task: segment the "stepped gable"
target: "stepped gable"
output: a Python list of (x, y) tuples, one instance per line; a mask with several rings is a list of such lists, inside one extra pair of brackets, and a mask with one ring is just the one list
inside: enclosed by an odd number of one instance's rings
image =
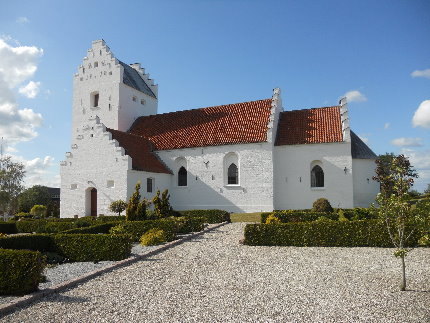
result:
[(280, 117), (275, 145), (277, 146), (286, 145), (308, 144), (321, 143), (342, 142), (343, 140), (342, 128), (340, 110), (340, 106), (334, 106), (332, 107), (327, 107), (299, 110), (281, 112)]
[(135, 69), (121, 61), (117, 61), (124, 67), (123, 83), (131, 87), (152, 97), (156, 98), (155, 94), (153, 92), (150, 88)]
[(124, 132), (107, 128), (105, 129), (112, 134), (112, 139), (117, 140), (120, 146), (125, 149), (125, 154), (129, 155), (132, 159), (132, 168), (135, 170), (152, 172), (156, 173), (160, 173), (173, 174), (164, 164), (152, 150), (152, 144), (145, 138), (139, 136)]
[(220, 145), (263, 142), (267, 141), (267, 134), (268, 126), (270, 119), (272, 98), (269, 99), (233, 104), (190, 110), (141, 117), (136, 120), (128, 132), (148, 138), (153, 144), (155, 150), (166, 150), (197, 147), (216, 146)]
[(351, 152), (352, 158), (359, 159), (376, 159), (377, 155), (357, 136), (352, 130), (351, 132)]

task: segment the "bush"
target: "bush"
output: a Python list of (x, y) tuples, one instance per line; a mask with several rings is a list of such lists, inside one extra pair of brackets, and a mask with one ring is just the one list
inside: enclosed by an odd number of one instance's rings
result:
[(38, 233), (55, 233), (74, 228), (77, 227), (75, 223), (68, 221), (50, 221), (43, 219), (35, 219), (37, 220), (18, 221), (15, 223), (18, 233), (31, 233), (33, 232)]
[(138, 219), (138, 215), (137, 211), (139, 206), (141, 196), (140, 193), (140, 186), (141, 188), (140, 182), (138, 182), (135, 187), (135, 191), (130, 198), (129, 202), (127, 203), (126, 214), (126, 221), (137, 221)]
[(54, 251), (55, 249), (52, 239), (50, 235), (42, 234), (34, 234), (32, 235), (25, 235), (11, 236), (0, 238), (0, 248), (7, 249), (26, 249), (43, 252)]
[[(392, 243), (387, 230), (385, 223), (378, 220), (364, 220), (360, 221), (349, 221), (345, 222), (329, 221), (273, 224), (248, 224), (245, 228), (245, 237), (244, 244), (251, 245), (284, 246), (306, 246), (329, 247), (391, 247)], [(417, 232), (408, 240), (410, 247), (416, 246), (421, 233)]]
[(76, 228), (68, 230), (61, 232), (64, 234), (101, 234), (99, 233), (105, 234), (109, 233), (111, 228), (117, 225), (118, 225), (119, 221), (114, 221), (116, 222), (111, 222), (99, 224), (94, 225), (86, 227)]
[(33, 216), (41, 217), (45, 217), (47, 212), (47, 207), (43, 205), (35, 205), (31, 208), (30, 213)]
[(279, 219), (281, 223), (298, 222), (309, 222), (318, 220), (322, 216), (332, 220), (338, 220), (338, 213), (317, 212), (296, 210), (284, 210), (282, 211), (275, 211), (272, 213), (262, 213), (261, 218), (262, 223), (266, 223), (268, 216), (272, 215)]
[(160, 199), (160, 192), (161, 191), (157, 190), (156, 194), (153, 198), (152, 202), (154, 206), (154, 211), (157, 218), (163, 218), (171, 216), (173, 212), (173, 210), (170, 204), (169, 200), (170, 196), (167, 189), (162, 192)]
[(281, 223), (281, 220), (273, 214), (270, 214), (266, 219), (265, 223), (268, 224), (272, 224)]
[(174, 234), (173, 237), (171, 232), (167, 232), (163, 230), (159, 229), (151, 229), (140, 237), (140, 244), (144, 246), (149, 246), (158, 245), (166, 242), (171, 241), (174, 239)]
[(41, 281), (43, 272), (45, 265), (44, 259), (41, 253), (36, 251), (20, 250), (14, 250), (0, 249), (0, 295), (21, 295), (35, 291)]
[(230, 215), (230, 213), (226, 211), (217, 209), (212, 209), (208, 210), (193, 210), (179, 211), (180, 216), (191, 217), (201, 217), (203, 218), (205, 223), (214, 223), (231, 222)]
[(328, 200), (324, 198), (318, 198), (313, 204), (312, 210), (316, 212), (329, 212), (329, 213), (333, 212), (333, 209)]
[(130, 256), (132, 245), (132, 241), (128, 235), (88, 234), (59, 234), (52, 236), (55, 244), (55, 251), (71, 261), (113, 261), (125, 259)]
[(0, 222), (0, 233), (11, 234), (17, 233), (18, 232), (16, 226), (14, 222)]
[(116, 228), (111, 230), (122, 230), (127, 234), (131, 235), (133, 241), (139, 241), (140, 237), (145, 233), (151, 229), (155, 228), (165, 230), (163, 231), (175, 233), (178, 231), (178, 225), (176, 221), (172, 219), (162, 219), (158, 220), (133, 221), (123, 222), (118, 225), (122, 229)]
[(176, 223), (176, 227), (175, 232), (180, 234), (184, 234), (194, 232), (202, 231), (204, 228), (204, 218), (200, 217), (179, 217), (177, 218), (173, 218), (173, 219)]

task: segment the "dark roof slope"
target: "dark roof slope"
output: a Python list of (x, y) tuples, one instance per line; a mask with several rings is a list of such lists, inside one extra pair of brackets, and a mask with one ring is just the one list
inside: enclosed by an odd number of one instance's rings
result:
[(275, 144), (276, 146), (285, 145), (308, 144), (319, 143), (342, 142), (343, 140), (340, 112), (340, 106), (334, 106), (332, 107), (327, 107), (310, 109), (287, 111), (281, 113), (278, 125), (277, 137)]
[(121, 61), (118, 62), (124, 67), (123, 83), (131, 87), (152, 97), (156, 98), (155, 94), (153, 92), (136, 70), (127, 64), (126, 64)]
[(164, 150), (232, 144), (263, 142), (267, 140), (267, 133), (269, 120), (271, 113), (271, 99), (247, 102), (190, 110), (141, 117), (136, 120), (130, 129), (129, 132), (146, 138), (152, 142), (155, 150)]
[(157, 173), (164, 173), (171, 174), (171, 171), (167, 167), (158, 157), (152, 150), (152, 145), (150, 141), (145, 138), (132, 134), (120, 131), (107, 128), (106, 130), (112, 134), (112, 139), (117, 140), (120, 146), (124, 149), (126, 154), (132, 158), (132, 168), (135, 170), (145, 171)]
[(352, 130), (351, 133), (351, 152), (352, 158), (359, 159), (376, 159), (377, 155), (357, 136)]

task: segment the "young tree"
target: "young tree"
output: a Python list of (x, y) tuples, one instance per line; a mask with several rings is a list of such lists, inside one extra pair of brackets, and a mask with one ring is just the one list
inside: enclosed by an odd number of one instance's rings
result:
[(34, 205), (48, 205), (51, 201), (51, 196), (49, 192), (48, 187), (39, 185), (34, 185), (34, 186), (23, 191), (18, 197), (18, 212), (24, 212), (28, 213)]
[(137, 182), (136, 186), (135, 187), (135, 191), (131, 197), (127, 205), (126, 212), (126, 221), (136, 221), (137, 219), (137, 211), (140, 201), (141, 196), (140, 193), (140, 186), (141, 188), (140, 182)]
[(30, 213), (32, 216), (41, 217), (46, 217), (47, 207), (43, 205), (34, 205), (31, 210)]
[(25, 173), (24, 164), (17, 162), (13, 162), (10, 156), (0, 157), (0, 191), (4, 191), (4, 197), (8, 195), (8, 201), (4, 200), (6, 210), (12, 213), (16, 212), (17, 203), (17, 199), (18, 195), (22, 192), (24, 188), (23, 183)]
[(114, 201), (110, 204), (109, 208), (111, 212), (118, 213), (118, 216), (120, 216), (123, 211), (127, 208), (127, 204), (125, 201), (121, 200), (116, 200), (118, 201)]
[(172, 208), (171, 208), (169, 200), (170, 196), (167, 189), (165, 190), (164, 190), (160, 198), (160, 192), (158, 189), (152, 201), (154, 205), (154, 210), (156, 217), (161, 218), (170, 216), (172, 213)]
[(412, 209), (412, 205), (408, 201), (408, 192), (414, 182), (414, 178), (418, 177), (414, 169), (410, 164), (409, 160), (403, 155), (391, 156), (389, 162), (385, 159), (375, 161), (377, 165), (376, 174), (373, 179), (381, 183), (381, 190), (376, 199), (379, 205), (379, 214), (385, 221), (392, 242), (396, 249), (394, 255), (401, 259), (402, 269), (402, 280), (400, 288), (403, 292), (406, 288), (405, 259), (407, 253), (411, 250), (408, 246), (408, 240), (418, 225), (416, 215)]
[(147, 214), (146, 212), (148, 207), (151, 203), (151, 201), (150, 201), (145, 198), (143, 198), (140, 202), (137, 209), (136, 213), (137, 215), (137, 220), (140, 221), (147, 219)]

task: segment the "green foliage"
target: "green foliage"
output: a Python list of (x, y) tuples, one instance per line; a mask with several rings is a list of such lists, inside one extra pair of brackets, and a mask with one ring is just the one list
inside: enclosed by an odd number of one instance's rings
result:
[(43, 252), (56, 251), (51, 236), (46, 234), (33, 234), (31, 235), (27, 235), (9, 236), (0, 238), (0, 248), (7, 249), (25, 249)]
[(189, 217), (200, 217), (204, 218), (204, 222), (207, 223), (214, 223), (231, 222), (230, 215), (230, 213), (226, 211), (217, 209), (211, 209), (209, 210), (193, 210), (179, 211), (180, 216)]
[(127, 208), (127, 204), (125, 201), (121, 200), (116, 200), (118, 201), (114, 201), (110, 204), (109, 209), (111, 212), (118, 213), (118, 216), (121, 216), (121, 213)]
[(178, 217), (173, 219), (174, 222), (175, 220), (176, 227), (175, 232), (181, 234), (186, 234), (188, 233), (202, 231), (204, 228), (205, 219), (201, 217)]
[(428, 186), (427, 187), (424, 191), (425, 194), (430, 194), (430, 183), (426, 185)]
[(77, 228), (66, 230), (60, 233), (67, 234), (105, 234), (110, 233), (110, 229), (120, 223), (120, 221), (113, 221), (111, 222), (103, 223), (92, 225), (90, 226)]
[(430, 246), (430, 237), (429, 235), (425, 235), (423, 236), (419, 239), (418, 244), (421, 246)]
[(21, 295), (35, 291), (41, 281), (45, 263), (44, 258), (40, 252), (24, 250), (12, 250), (0, 249), (0, 295)]
[(144, 197), (140, 202), (137, 209), (136, 213), (136, 217), (138, 221), (142, 221), (147, 219), (147, 209), (148, 207), (151, 203), (152, 202), (146, 199)]
[(34, 205), (48, 205), (51, 201), (51, 196), (49, 192), (48, 187), (39, 185), (36, 185), (27, 189), (20, 194), (18, 198), (18, 210), (21, 212), (30, 212), (30, 211)]
[(274, 224), (281, 223), (281, 220), (273, 214), (269, 214), (269, 215), (266, 219), (265, 223), (268, 224)]
[(31, 215), (37, 217), (46, 217), (47, 207), (43, 205), (35, 205), (31, 208), (30, 213)]
[[(267, 224), (248, 224), (245, 228), (245, 244), (250, 245), (282, 246), (349, 247), (391, 247), (391, 240), (384, 223), (379, 220), (363, 220), (361, 221), (343, 221), (345, 222), (333, 221), (303, 222), (297, 223)], [(415, 234), (410, 240), (409, 246), (416, 246), (420, 234)]]
[(174, 233), (172, 237), (172, 232), (165, 231), (160, 229), (151, 229), (141, 236), (140, 240), (140, 244), (144, 246), (149, 246), (158, 245), (166, 242), (171, 241), (174, 239)]
[(340, 209), (338, 212), (338, 221), (348, 221), (348, 220), (345, 216), (344, 211)]
[(33, 233), (31, 232), (40, 233), (55, 233), (74, 228), (77, 227), (75, 223), (67, 221), (49, 221), (45, 219), (38, 219), (34, 220), (20, 221), (15, 222), (18, 233)]
[(12, 214), (16, 213), (18, 202), (17, 200), (19, 195), (24, 189), (23, 182), (24, 177), (25, 173), (24, 164), (17, 162), (13, 162), (11, 156), (0, 156), (0, 192), (5, 192), (1, 194), (1, 199), (0, 201), (2, 209), (8, 211)]
[(15, 223), (13, 222), (0, 222), (0, 233), (8, 234), (12, 234), (17, 233), (17, 229)]
[(177, 222), (173, 219), (162, 219), (158, 220), (133, 221), (129, 221), (119, 224), (123, 229), (125, 233), (131, 235), (133, 241), (139, 241), (140, 237), (145, 233), (151, 229), (156, 228), (161, 229), (165, 231), (176, 233), (178, 231), (178, 227)]
[(137, 221), (138, 219), (137, 211), (139, 206), (141, 196), (140, 193), (140, 186), (141, 188), (140, 182), (138, 182), (135, 187), (135, 191), (131, 197), (127, 205), (126, 212), (126, 221)]
[(155, 215), (158, 218), (162, 218), (171, 216), (173, 211), (169, 201), (170, 196), (167, 189), (162, 192), (161, 197), (160, 196), (160, 192), (158, 189), (152, 201), (153, 202)]
[(319, 198), (313, 203), (313, 207), (312, 210), (316, 212), (329, 212), (329, 213), (333, 212), (333, 209), (328, 200), (324, 198)]
[(109, 229), (109, 233), (114, 235), (123, 234), (127, 234), (127, 232), (123, 224), (121, 223), (114, 226)]

